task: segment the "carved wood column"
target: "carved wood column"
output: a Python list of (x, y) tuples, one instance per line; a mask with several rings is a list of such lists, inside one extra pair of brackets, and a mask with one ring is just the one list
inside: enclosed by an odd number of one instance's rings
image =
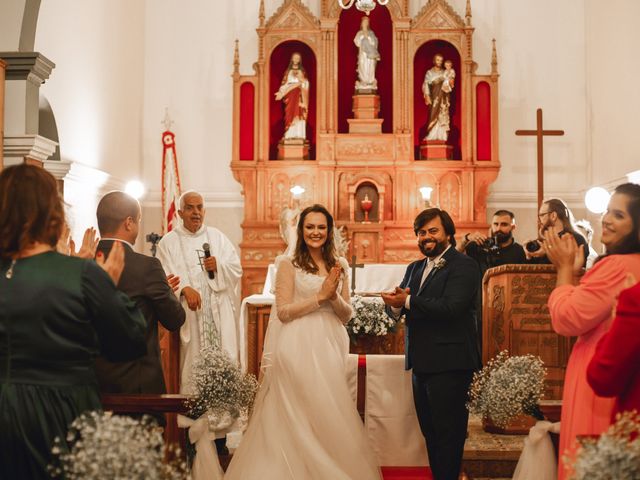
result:
[(5, 71), (6, 63), (0, 59), (0, 172), (3, 167), (3, 150), (4, 128), (4, 95), (5, 75)]
[(474, 107), (473, 105), (475, 96), (473, 90), (473, 85), (472, 78), (474, 66), (472, 50), (472, 41), (473, 27), (467, 27), (464, 29), (465, 37), (465, 44), (463, 61), (465, 72), (463, 79), (463, 89), (462, 96), (467, 98), (463, 101), (464, 109), (462, 123), (462, 128), (465, 133), (462, 139), (463, 143), (461, 146), (462, 150), (462, 161), (472, 162), (473, 157), (473, 147), (475, 140), (473, 116)]

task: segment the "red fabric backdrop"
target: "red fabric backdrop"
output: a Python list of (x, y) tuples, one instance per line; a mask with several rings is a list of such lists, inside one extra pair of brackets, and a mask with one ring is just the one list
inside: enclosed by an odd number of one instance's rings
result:
[(461, 110), (460, 92), (462, 75), (460, 55), (453, 45), (443, 40), (432, 40), (422, 45), (417, 51), (414, 60), (414, 142), (415, 158), (420, 159), (419, 144), (426, 135), (426, 129), (428, 109), (425, 103), (422, 91), (422, 86), (426, 72), (433, 66), (433, 56), (438, 53), (443, 55), (445, 60), (451, 60), (456, 73), (455, 85), (451, 97), (451, 129), (449, 133), (448, 144), (453, 146), (453, 159), (461, 159)]
[(240, 88), (240, 121), (239, 144), (239, 160), (254, 160), (254, 148), (255, 102), (255, 86), (250, 82), (244, 82)]
[(476, 87), (476, 112), (477, 146), (477, 159), (480, 161), (490, 161), (492, 153), (491, 150), (491, 90), (488, 82), (479, 82)]
[[(355, 91), (355, 83), (357, 79), (357, 59), (358, 49), (352, 41), (360, 29), (361, 19), (365, 15), (353, 8), (341, 12), (338, 29), (338, 133), (348, 133), (349, 129), (347, 119), (353, 118), (352, 105), (352, 97)], [(370, 13), (370, 27), (378, 37), (381, 59), (378, 63), (376, 70), (376, 78), (378, 82), (378, 94), (381, 100), (380, 117), (384, 119), (382, 126), (382, 133), (392, 133), (393, 123), (393, 66), (392, 21), (388, 9), (383, 6), (378, 6)]]
[(309, 108), (307, 120), (307, 138), (310, 143), (310, 159), (315, 159), (316, 133), (316, 93), (317, 89), (316, 58), (311, 48), (302, 42), (298, 41), (287, 41), (277, 46), (272, 52), (270, 62), (270, 81), (269, 85), (270, 107), (269, 123), (270, 127), (270, 159), (277, 159), (277, 145), (284, 135), (284, 107), (281, 101), (275, 100), (275, 94), (280, 87), (284, 73), (287, 68), (293, 53), (297, 52), (301, 54), (302, 64), (305, 69), (310, 83), (309, 102)]

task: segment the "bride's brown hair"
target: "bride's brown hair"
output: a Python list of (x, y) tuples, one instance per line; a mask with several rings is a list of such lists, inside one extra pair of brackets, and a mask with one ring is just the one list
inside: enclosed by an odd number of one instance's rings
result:
[(319, 268), (310, 255), (309, 249), (304, 239), (304, 222), (307, 215), (311, 213), (320, 213), (325, 216), (327, 223), (327, 238), (321, 249), (323, 259), (328, 270), (337, 265), (337, 259), (333, 234), (334, 228), (334, 221), (332, 216), (323, 205), (315, 204), (306, 208), (301, 212), (297, 227), (297, 239), (296, 246), (292, 261), (293, 265), (309, 273), (318, 273)]

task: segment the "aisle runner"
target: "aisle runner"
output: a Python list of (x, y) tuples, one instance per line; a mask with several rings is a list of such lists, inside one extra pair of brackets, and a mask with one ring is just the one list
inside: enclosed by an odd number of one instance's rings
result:
[(384, 480), (433, 480), (429, 467), (382, 467), (382, 471)]

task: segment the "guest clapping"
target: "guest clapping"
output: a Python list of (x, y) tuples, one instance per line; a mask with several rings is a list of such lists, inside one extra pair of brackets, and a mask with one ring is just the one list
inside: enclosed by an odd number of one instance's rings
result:
[(132, 302), (116, 289), (124, 264), (124, 253), (120, 242), (115, 245), (106, 261), (102, 255), (97, 262), (68, 256), (55, 252), (65, 224), (63, 205), (53, 176), (39, 167), (22, 164), (3, 169), (0, 178), (0, 478), (49, 479), (47, 467), (54, 438), (59, 435), (64, 443), (69, 424), (83, 411), (101, 409), (93, 363), (99, 352), (113, 360), (133, 359), (145, 353), (144, 318)]
[[(617, 187), (609, 202), (608, 208), (602, 219), (602, 243), (606, 248), (606, 252), (582, 278), (576, 287), (573, 283), (580, 273), (584, 262), (584, 246), (578, 246), (573, 235), (559, 236), (550, 230), (545, 233), (544, 249), (547, 257), (557, 267), (557, 284), (548, 301), (554, 331), (563, 336), (578, 336), (567, 366), (563, 396), (560, 443), (560, 453), (574, 449), (577, 435), (599, 434), (608, 427), (613, 407), (613, 401), (596, 395), (587, 382), (586, 370), (595, 350), (596, 344), (609, 328), (619, 292), (624, 289), (629, 274), (640, 279), (640, 185), (627, 183)], [(559, 463), (559, 480), (565, 478), (563, 462)]]

